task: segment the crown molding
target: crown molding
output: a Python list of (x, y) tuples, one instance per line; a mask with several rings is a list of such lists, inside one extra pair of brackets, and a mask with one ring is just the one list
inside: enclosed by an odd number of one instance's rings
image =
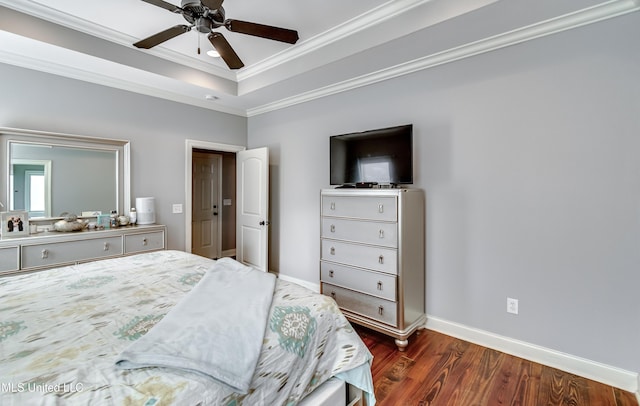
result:
[[(0, 0), (1, 5), (19, 12), (77, 31), (120, 45), (130, 48), (134, 48), (132, 44), (139, 39), (123, 33), (88, 21), (37, 3), (24, 0)], [(149, 50), (139, 50), (141, 52), (162, 58), (181, 65), (200, 70), (213, 75), (238, 82), (237, 73), (226, 68), (215, 66), (193, 57), (161, 47), (157, 47)]]
[(396, 0), (385, 3), (315, 36), (306, 40), (295, 46), (284, 50), (264, 60), (247, 67), (238, 72), (238, 81), (242, 81), (263, 73), (278, 66), (291, 62), (291, 60), (310, 54), (319, 49), (336, 42), (356, 33), (380, 24), (414, 8), (429, 2), (433, 0)]
[(640, 0), (610, 0), (600, 4), (493, 36), (442, 51), (384, 69), (316, 89), (247, 110), (247, 116), (251, 117), (358, 88), (470, 57), (572, 29), (640, 10)]
[(147, 86), (138, 81), (133, 81), (127, 80), (119, 76), (111, 76), (92, 71), (81, 69), (75, 66), (66, 65), (5, 51), (0, 49), (0, 63), (4, 63), (43, 72), (114, 88), (164, 99), (176, 102), (195, 106), (234, 115), (246, 117), (246, 112), (244, 109), (236, 108), (205, 100), (197, 99), (164, 89), (157, 86)]
[[(195, 68), (214, 75), (238, 82), (256, 76), (276, 67), (289, 63), (292, 59), (301, 57), (353, 34), (369, 28), (433, 0), (392, 0), (351, 19), (333, 28), (315, 36), (293, 47), (288, 48), (255, 64), (246, 67), (239, 71), (235, 71), (209, 64), (201, 60), (165, 48), (159, 47), (141, 51), (173, 62)], [(38, 3), (25, 0), (0, 0), (0, 5), (7, 7), (19, 12), (29, 15), (121, 45), (129, 47), (138, 39), (126, 34), (51, 8)]]
[[(619, 16), (640, 10), (640, 0), (611, 0), (557, 17), (438, 52), (410, 61), (272, 102), (248, 109), (223, 105), (224, 101), (214, 103), (192, 97), (176, 92), (130, 80), (58, 63), (0, 50), (0, 61), (10, 64), (156, 97), (244, 117), (255, 116), (387, 80), (506, 47)], [(263, 72), (290, 58), (296, 58), (313, 50), (339, 40), (340, 35), (345, 35), (355, 29), (364, 29), (372, 24), (380, 14), (399, 13), (428, 2), (430, 0), (401, 0), (388, 2), (366, 14), (363, 21), (352, 20), (342, 25), (337, 29), (320, 35), (300, 45), (277, 55), (274, 60), (257, 66), (255, 71), (249, 70), (243, 78)], [(87, 33), (88, 27), (81, 29), (75, 24), (78, 19), (74, 18), (74, 24), (69, 25), (70, 16), (49, 14), (38, 17)], [(120, 35), (123, 44), (131, 42), (124, 35), (91, 24), (94, 31), (88, 33), (114, 42), (114, 36)], [(16, 0), (8, 4), (7, 0), (0, 0), (0, 4), (34, 16), (33, 4), (24, 0)], [(177, 63), (184, 64), (184, 56), (173, 53)], [(49, 8), (39, 5), (35, 13), (44, 13)], [(27, 13), (25, 8), (27, 3), (29, 7)]]

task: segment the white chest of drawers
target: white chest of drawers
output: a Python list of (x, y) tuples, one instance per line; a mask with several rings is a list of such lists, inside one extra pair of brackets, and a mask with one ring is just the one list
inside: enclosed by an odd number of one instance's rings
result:
[(322, 293), (334, 298), (349, 320), (395, 337), (398, 348), (402, 351), (408, 344), (408, 337), (425, 324), (425, 202), (423, 190), (415, 189), (327, 189), (321, 191), (321, 252), (320, 275)]
[(124, 227), (107, 230), (62, 233), (56, 232), (45, 233), (23, 238), (7, 239), (0, 241), (0, 275), (34, 271), (83, 262), (129, 255), (142, 252), (166, 249), (166, 227), (162, 225), (145, 225)]

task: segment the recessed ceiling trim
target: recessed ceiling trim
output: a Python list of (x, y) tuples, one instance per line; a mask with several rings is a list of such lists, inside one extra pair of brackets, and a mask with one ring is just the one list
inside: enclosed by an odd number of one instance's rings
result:
[[(132, 44), (140, 39), (86, 20), (37, 3), (24, 0), (6, 1), (8, 0), (0, 0), (0, 5), (7, 7), (19, 12), (90, 35), (121, 45), (135, 49)], [(181, 53), (162, 47), (156, 47), (156, 48), (139, 52), (150, 54), (173, 62), (193, 68), (230, 80), (237, 81), (237, 72), (232, 71), (224, 67), (211, 64), (194, 57), (190, 57)]]
[(619, 16), (640, 10), (640, 0), (611, 0), (606, 2), (547, 20), (439, 52), (407, 62), (320, 88), (247, 110), (247, 117), (255, 116), (365, 86), (470, 57), (506, 47)]
[(157, 86), (146, 86), (138, 82), (129, 81), (119, 77), (105, 75), (97, 72), (80, 69), (75, 66), (69, 66), (13, 53), (5, 51), (0, 49), (0, 63), (4, 63), (78, 80), (110, 87), (185, 104), (191, 105), (225, 113), (246, 117), (246, 111), (243, 109), (230, 107), (222, 104), (212, 104), (212, 102), (205, 99), (197, 99), (174, 92), (162, 89)]
[(384, 21), (391, 19), (402, 13), (406, 12), (421, 5), (433, 1), (431, 0), (399, 0), (395, 1), (390, 1), (366, 12), (313, 37), (305, 40), (292, 47), (286, 49), (264, 60), (247, 67), (237, 73), (238, 82), (260, 74), (273, 68), (283, 64), (288, 63), (293, 59), (298, 58), (311, 53), (318, 49), (343, 39), (345, 37), (377, 25)]
[[(56, 61), (43, 61), (31, 56), (0, 50), (0, 61), (10, 64), (134, 92), (240, 116), (249, 117), (277, 110), (397, 77), (527, 41), (640, 10), (640, 0), (609, 0), (597, 5), (533, 24), (524, 27), (428, 55), (414, 60), (313, 90), (248, 109), (215, 103), (204, 100), (203, 96), (193, 97), (171, 90), (167, 90), (160, 86), (146, 85), (111, 74), (103, 74), (69, 65), (64, 65)], [(6, 4), (6, 0), (0, 0), (0, 4)], [(15, 0), (22, 5), (23, 0)]]

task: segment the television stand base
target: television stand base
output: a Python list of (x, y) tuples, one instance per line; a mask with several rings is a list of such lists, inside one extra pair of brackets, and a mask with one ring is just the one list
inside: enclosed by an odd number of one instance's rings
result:
[(356, 189), (357, 188), (372, 188), (379, 184), (376, 182), (359, 182), (355, 184)]

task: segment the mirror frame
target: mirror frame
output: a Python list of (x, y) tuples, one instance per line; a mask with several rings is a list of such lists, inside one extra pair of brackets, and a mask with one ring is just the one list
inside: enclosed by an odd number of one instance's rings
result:
[[(6, 161), (2, 163), (3, 173), (0, 177), (0, 211), (9, 211), (9, 175), (11, 167), (11, 143), (48, 145), (113, 151), (116, 153), (117, 165), (116, 174), (117, 194), (116, 198), (118, 214), (127, 214), (131, 205), (130, 176), (130, 141), (116, 139), (93, 137), (88, 136), (32, 130), (0, 127), (0, 157)], [(39, 217), (29, 221), (45, 221), (59, 219), (59, 217)]]

